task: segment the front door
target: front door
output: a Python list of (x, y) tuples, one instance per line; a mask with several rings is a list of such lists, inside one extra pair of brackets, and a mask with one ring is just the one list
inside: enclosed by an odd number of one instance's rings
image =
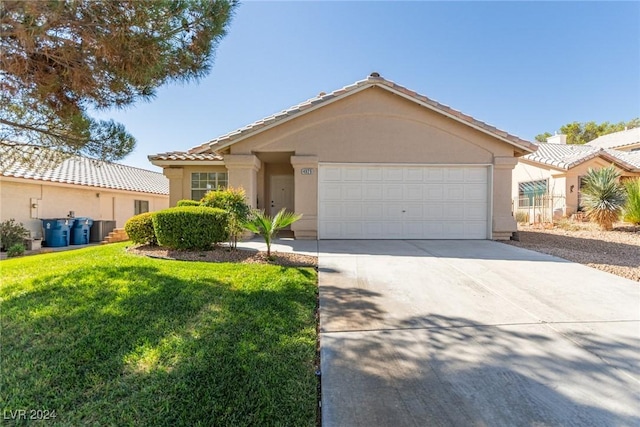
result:
[(270, 214), (274, 215), (283, 208), (287, 208), (287, 211), (294, 212), (294, 176), (290, 175), (276, 175), (270, 177)]

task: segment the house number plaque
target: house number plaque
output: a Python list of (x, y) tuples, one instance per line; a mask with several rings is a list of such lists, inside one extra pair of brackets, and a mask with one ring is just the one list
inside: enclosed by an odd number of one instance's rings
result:
[(301, 168), (301, 174), (304, 175), (313, 175), (314, 169), (312, 168)]

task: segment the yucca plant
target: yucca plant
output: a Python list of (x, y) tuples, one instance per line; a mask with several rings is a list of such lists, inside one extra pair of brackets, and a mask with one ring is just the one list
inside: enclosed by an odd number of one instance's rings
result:
[(627, 198), (626, 203), (623, 209), (623, 214), (624, 220), (635, 225), (640, 225), (640, 178), (634, 178), (636, 179), (631, 179), (624, 182), (624, 186), (627, 194)]
[(599, 169), (589, 169), (585, 177), (583, 189), (581, 189), (583, 205), (587, 214), (591, 220), (599, 224), (603, 230), (612, 230), (613, 224), (619, 217), (625, 202), (626, 196), (623, 186), (619, 182), (619, 174), (613, 165), (611, 166)]
[(303, 214), (296, 214), (291, 212), (287, 212), (284, 208), (273, 217), (266, 215), (264, 211), (260, 210), (254, 211), (250, 219), (244, 222), (243, 224), (246, 229), (263, 237), (267, 246), (267, 257), (271, 259), (271, 246), (273, 238), (278, 231), (292, 224), (301, 218)]

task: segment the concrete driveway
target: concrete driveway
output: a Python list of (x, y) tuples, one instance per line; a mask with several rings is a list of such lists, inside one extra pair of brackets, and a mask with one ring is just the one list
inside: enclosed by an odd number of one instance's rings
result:
[(586, 425), (607, 426), (640, 425), (640, 284), (561, 259), (491, 241), (319, 241), (319, 257), (323, 426), (478, 426)]

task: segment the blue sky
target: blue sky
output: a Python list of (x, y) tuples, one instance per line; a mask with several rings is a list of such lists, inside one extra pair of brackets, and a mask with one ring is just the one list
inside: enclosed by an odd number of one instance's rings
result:
[(121, 163), (156, 170), (147, 160), (147, 154), (187, 149), (296, 104), (323, 91), (329, 92), (364, 78), (374, 70), (383, 77), (520, 137), (531, 140), (539, 133), (557, 130), (561, 125), (573, 121), (627, 121), (640, 115), (640, 2), (246, 2), (240, 5), (225, 37), (219, 45), (211, 74), (197, 83), (168, 85), (158, 90), (156, 99), (122, 110), (101, 112), (100, 117), (121, 121), (138, 140), (138, 147)]

